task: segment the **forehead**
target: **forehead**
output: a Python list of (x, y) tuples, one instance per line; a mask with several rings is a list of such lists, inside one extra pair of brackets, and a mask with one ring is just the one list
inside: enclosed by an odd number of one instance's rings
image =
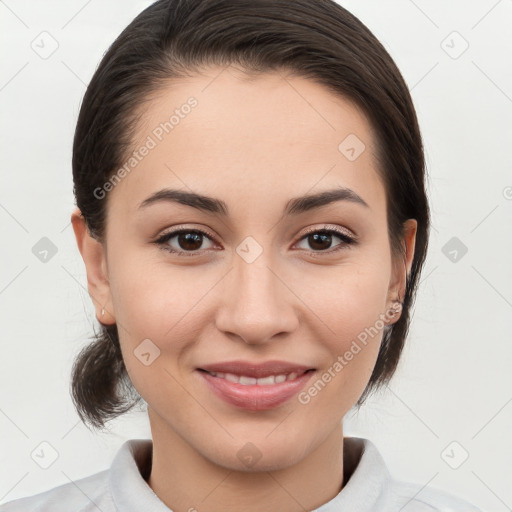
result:
[(137, 154), (137, 161), (125, 159), (125, 176), (111, 192), (109, 202), (122, 202), (126, 213), (133, 212), (144, 199), (161, 188), (179, 188), (222, 198), (229, 205), (235, 200), (246, 208), (274, 200), (282, 203), (282, 199), (336, 186), (350, 187), (378, 211), (385, 206), (384, 188), (376, 171), (375, 146), (372, 128), (364, 114), (349, 100), (335, 94), (312, 80), (279, 72), (263, 73), (249, 77), (232, 67), (211, 69), (189, 77), (171, 80), (143, 103), (133, 142), (133, 149)]

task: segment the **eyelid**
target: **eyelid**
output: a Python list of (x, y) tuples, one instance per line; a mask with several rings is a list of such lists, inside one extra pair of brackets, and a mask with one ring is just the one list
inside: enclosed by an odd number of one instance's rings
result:
[(211, 232), (205, 228), (201, 227), (192, 227), (185, 225), (178, 225), (174, 226), (167, 231), (165, 231), (157, 236), (156, 241), (168, 235), (172, 235), (174, 236), (183, 232), (197, 232), (201, 233), (205, 235), (213, 242), (215, 242), (216, 236)]
[(331, 231), (335, 232), (339, 234), (339, 236), (343, 235), (349, 238), (355, 242), (358, 241), (358, 236), (351, 231), (345, 228), (336, 225), (324, 224), (321, 228), (315, 227), (308, 228), (304, 231), (300, 237), (300, 240), (305, 236), (309, 234), (324, 231)]

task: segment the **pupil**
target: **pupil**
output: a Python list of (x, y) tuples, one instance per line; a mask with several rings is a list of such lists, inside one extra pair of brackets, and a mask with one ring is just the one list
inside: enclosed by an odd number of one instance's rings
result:
[[(310, 243), (311, 247), (315, 249), (322, 249), (329, 248), (331, 241), (332, 235), (328, 234), (320, 234), (316, 234), (310, 235), (310, 239), (313, 239), (313, 243)], [(315, 245), (319, 240), (320, 242), (320, 247), (315, 247)], [(325, 242), (327, 242), (327, 247), (325, 247)], [(322, 240), (324, 243), (323, 247), (322, 245)]]
[(189, 250), (197, 250), (201, 245), (201, 239), (202, 235), (199, 233), (186, 233), (178, 235), (179, 244), (182, 249)]

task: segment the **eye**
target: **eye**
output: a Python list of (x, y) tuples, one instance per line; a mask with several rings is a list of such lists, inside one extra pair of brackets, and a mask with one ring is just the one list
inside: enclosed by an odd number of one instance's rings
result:
[[(213, 247), (213, 235), (202, 230), (198, 229), (191, 229), (180, 228), (171, 231), (160, 236), (154, 243), (162, 248), (162, 249), (180, 256), (192, 256), (197, 255), (208, 249)], [(311, 229), (300, 239), (299, 243), (309, 243), (312, 250), (306, 247), (310, 254), (331, 253), (357, 243), (356, 239), (339, 229), (328, 229), (326, 225), (323, 229)], [(334, 238), (338, 238), (341, 242), (334, 246), (334, 249), (329, 250)], [(201, 247), (206, 239), (211, 245), (208, 247)]]
[[(177, 229), (164, 234), (155, 241), (154, 243), (158, 245), (163, 249), (173, 253), (186, 256), (191, 256), (196, 255), (211, 247), (201, 248), (205, 238), (212, 243), (213, 236), (199, 229)], [(170, 243), (173, 239), (177, 239)]]
[[(307, 232), (305, 236), (302, 237), (300, 241), (310, 245), (313, 251), (309, 251), (313, 254), (321, 252), (334, 252), (356, 243), (356, 239), (349, 235), (345, 232), (338, 229), (329, 229), (326, 226), (322, 229), (313, 229)], [(337, 244), (332, 250), (328, 250), (333, 242), (333, 237), (341, 240), (341, 243)], [(305, 250), (309, 250), (306, 246)]]

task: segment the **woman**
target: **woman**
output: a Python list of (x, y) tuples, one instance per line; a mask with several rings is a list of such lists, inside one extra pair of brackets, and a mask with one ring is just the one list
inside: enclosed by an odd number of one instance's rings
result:
[(411, 97), (396, 65), (380, 43), (359, 20), (331, 0), (160, 0), (148, 7), (120, 35), (103, 58), (85, 94), (76, 129), (73, 150), (73, 177), (77, 207), (71, 216), (77, 244), (87, 269), (88, 287), (102, 330), (74, 362), (72, 395), (82, 421), (98, 428), (143, 400), (147, 404), (152, 440), (130, 439), (120, 449), (109, 470), (2, 506), (2, 510), (123, 511), (365, 511), (478, 510), (463, 500), (444, 492), (394, 480), (371, 440), (343, 436), (343, 416), (393, 376), (404, 344), (417, 285), (426, 255), (430, 220), (424, 184), (425, 165), (421, 137)]

